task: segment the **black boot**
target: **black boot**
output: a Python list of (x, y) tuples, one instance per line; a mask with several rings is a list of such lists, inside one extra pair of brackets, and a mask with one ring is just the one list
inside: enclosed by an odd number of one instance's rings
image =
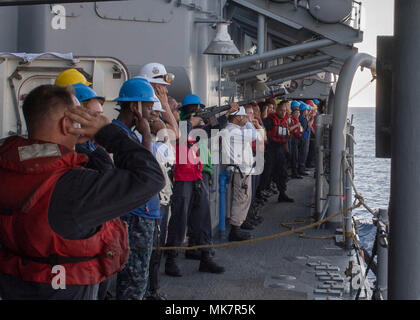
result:
[(178, 266), (177, 266), (175, 258), (171, 257), (169, 257), (166, 259), (165, 268), (165, 273), (170, 276), (177, 277), (181, 277), (182, 275)]
[(306, 172), (302, 169), (303, 170), (299, 170), (298, 173), (299, 175), (304, 176), (308, 176), (308, 173)]
[(216, 264), (210, 256), (210, 253), (207, 251), (203, 251), (201, 255), (201, 259), (199, 269), (200, 272), (219, 273), (223, 273), (225, 270), (225, 268)]
[(241, 230), (240, 227), (236, 226), (231, 226), (231, 228), (228, 239), (230, 241), (241, 241), (251, 239), (251, 234), (248, 232)]
[(247, 219), (244, 221), (250, 220), (248, 221), (254, 225), (257, 225), (261, 223), (263, 220), (263, 219), (259, 214), (261, 207), (256, 205), (251, 205), (252, 211), (250, 216), (249, 214), (249, 220), (247, 216)]
[(167, 300), (167, 297), (163, 294), (156, 291), (156, 292), (149, 293), (148, 295), (143, 298), (143, 300)]
[(195, 260), (200, 260), (201, 258), (201, 254), (199, 250), (197, 249), (193, 250), (186, 250), (185, 253), (185, 257), (186, 259)]
[(297, 173), (298, 172), (293, 172), (291, 176), (292, 179), (302, 179), (304, 178)]
[(249, 220), (252, 218), (247, 218), (242, 224), (240, 228), (246, 230), (253, 230), (254, 228), (254, 224)]
[(280, 193), (279, 197), (278, 198), (278, 202), (294, 202), (294, 199), (290, 198), (284, 193)]

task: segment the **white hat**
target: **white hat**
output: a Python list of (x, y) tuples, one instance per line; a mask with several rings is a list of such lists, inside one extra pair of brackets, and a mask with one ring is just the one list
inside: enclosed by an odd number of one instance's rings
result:
[(150, 83), (155, 83), (159, 84), (170, 85), (170, 83), (164, 80), (165, 76), (168, 74), (165, 67), (162, 64), (158, 63), (148, 63), (143, 66), (140, 71), (139, 74), (140, 77), (144, 77), (148, 79)]
[(231, 114), (231, 115), (236, 116), (246, 115), (244, 116), (248, 115), (247, 114), (244, 107), (242, 106), (240, 106), (239, 110)]
[(163, 109), (161, 103), (155, 94), (154, 97), (159, 101), (155, 102), (154, 103), (152, 109), (154, 111), (165, 112), (167, 111)]

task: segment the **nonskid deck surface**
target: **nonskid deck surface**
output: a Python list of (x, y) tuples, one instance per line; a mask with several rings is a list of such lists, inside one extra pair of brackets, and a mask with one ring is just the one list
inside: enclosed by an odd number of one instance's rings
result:
[[(221, 300), (225, 299), (236, 300), (264, 300), (291, 299), (295, 300), (308, 299), (341, 298), (343, 290), (330, 288), (328, 293), (322, 293), (329, 284), (340, 287), (343, 283), (341, 279), (345, 279), (344, 271), (348, 264), (348, 256), (346, 251), (335, 245), (334, 239), (305, 239), (293, 234), (280, 238), (221, 248), (216, 249), (215, 261), (225, 267), (226, 271), (222, 274), (203, 273), (198, 271), (199, 261), (185, 259), (184, 251), (180, 252), (177, 261), (183, 275), (182, 277), (170, 277), (164, 273), (164, 258), (161, 265), (160, 292), (164, 293), (168, 299), (177, 300)], [(255, 238), (279, 233), (290, 230), (280, 225), (285, 222), (293, 222), (297, 219), (310, 219), (312, 210), (310, 207), (313, 197), (314, 180), (310, 175), (301, 180), (289, 180), (287, 194), (295, 199), (295, 203), (278, 203), (276, 195), (272, 197), (261, 211), (264, 221), (252, 231)], [(331, 231), (311, 229), (305, 231), (305, 235), (331, 235)], [(214, 238), (216, 242), (224, 241), (216, 234)], [(320, 277), (323, 272), (326, 277)], [(294, 227), (303, 226), (299, 224)]]

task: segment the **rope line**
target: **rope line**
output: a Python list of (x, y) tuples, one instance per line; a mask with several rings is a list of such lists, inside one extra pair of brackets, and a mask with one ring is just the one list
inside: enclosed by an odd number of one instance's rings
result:
[[(344, 159), (347, 165), (346, 171), (348, 171), (351, 184), (355, 194), (354, 195), (355, 199), (352, 207), (347, 208), (321, 220), (305, 226), (293, 229), (291, 225), (301, 224), (305, 223), (308, 219), (298, 219), (294, 222), (289, 222), (281, 223), (281, 226), (291, 229), (288, 231), (251, 239), (240, 241), (224, 242), (224, 243), (204, 245), (198, 245), (186, 247), (184, 246), (160, 247), (153, 247), (153, 250), (161, 250), (165, 251), (174, 250), (193, 250), (207, 248), (219, 248), (252, 243), (279, 238), (297, 233), (301, 238), (312, 239), (330, 239), (335, 237), (334, 235), (322, 236), (310, 236), (303, 233), (303, 231), (307, 230), (320, 225), (339, 216), (342, 216), (348, 212), (353, 210), (362, 206), (366, 208), (375, 218), (378, 214), (366, 204), (363, 196), (358, 193), (351, 175), (352, 169), (344, 157)], [(343, 229), (344, 237), (348, 236), (353, 238), (355, 240), (353, 233), (349, 234), (348, 232), (344, 233), (344, 227)]]
[[(326, 218), (311, 224), (284, 232), (266, 236), (240, 241), (227, 242), (218, 244), (204, 245), (199, 245), (187, 247), (180, 246), (166, 247), (162, 247), (158, 250), (191, 250), (207, 248), (218, 248), (257, 242), (267, 240), (279, 238), (293, 234), (302, 232), (308, 229), (315, 227), (346, 213), (363, 205), (363, 197), (359, 196), (359, 202), (351, 207), (340, 211)], [(157, 248), (153, 248), (154, 250)]]

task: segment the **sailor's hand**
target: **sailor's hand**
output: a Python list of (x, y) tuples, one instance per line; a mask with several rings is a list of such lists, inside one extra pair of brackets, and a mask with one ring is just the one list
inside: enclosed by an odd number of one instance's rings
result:
[(227, 116), (228, 116), (233, 113), (239, 110), (240, 106), (235, 102), (233, 102), (229, 104), (230, 108), (227, 112), (226, 115)]
[(203, 120), (203, 119), (199, 117), (194, 117), (194, 116), (189, 119), (189, 120), (193, 127), (195, 127), (199, 125), (200, 125)]
[(149, 137), (151, 136), (151, 132), (149, 123), (136, 108), (133, 112), (135, 116), (135, 122), (137, 131), (144, 137)]
[(150, 127), (152, 132), (155, 133), (156, 133), (163, 129), (166, 129), (166, 126), (164, 122), (159, 118), (152, 118), (149, 122)]
[(253, 119), (252, 122), (252, 123), (256, 129), (260, 129), (261, 127), (258, 120), (257, 119)]
[(73, 125), (67, 128), (68, 133), (78, 136), (79, 138), (77, 143), (82, 143), (89, 140), (93, 140), (95, 135), (99, 130), (105, 126), (110, 123), (109, 119), (102, 115), (97, 113), (92, 112), (84, 108), (78, 107), (74, 108), (66, 108), (64, 115), (71, 120)]
[(154, 87), (156, 95), (162, 104), (163, 105), (168, 105), (169, 107), (168, 97), (167, 95), (168, 91), (166, 87), (167, 86), (161, 85), (157, 85)]

